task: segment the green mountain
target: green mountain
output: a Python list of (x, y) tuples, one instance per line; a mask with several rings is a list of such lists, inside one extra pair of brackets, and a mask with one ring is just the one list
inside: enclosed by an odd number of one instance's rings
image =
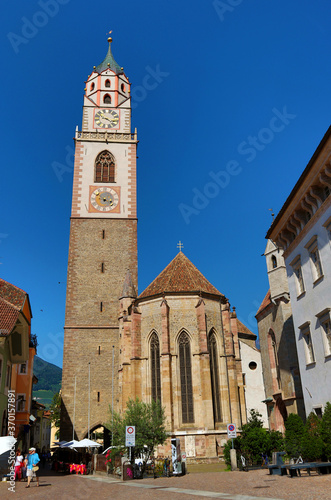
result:
[(33, 371), (38, 379), (38, 383), (33, 386), (33, 397), (37, 399), (38, 402), (44, 404), (48, 407), (52, 400), (54, 394), (58, 392), (61, 387), (62, 373), (62, 369), (59, 367), (42, 359), (35, 355), (34, 362), (34, 367)]

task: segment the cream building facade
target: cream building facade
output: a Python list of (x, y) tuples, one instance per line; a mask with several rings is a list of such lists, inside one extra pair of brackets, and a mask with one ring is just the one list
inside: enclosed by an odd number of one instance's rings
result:
[(323, 138), (268, 232), (267, 237), (283, 250), (290, 294), (296, 343), (306, 411), (307, 417), (312, 410), (320, 416), (327, 401), (331, 401), (330, 381), (331, 377), (331, 325), (330, 321), (331, 299), (331, 138), (331, 126)]

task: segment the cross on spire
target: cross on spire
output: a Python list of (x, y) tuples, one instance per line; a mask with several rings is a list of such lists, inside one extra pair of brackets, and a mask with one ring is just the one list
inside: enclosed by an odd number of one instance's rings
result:
[(184, 246), (180, 240), (178, 244), (177, 243), (177, 248), (179, 248), (179, 252), (182, 252), (182, 249)]

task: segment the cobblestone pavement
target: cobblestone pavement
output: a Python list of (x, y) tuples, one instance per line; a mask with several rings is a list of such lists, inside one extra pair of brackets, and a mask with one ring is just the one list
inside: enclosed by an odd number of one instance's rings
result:
[(126, 500), (131, 496), (136, 500), (168, 499), (175, 500), (191, 500), (213, 498), (219, 498), (229, 500), (261, 500), (265, 499), (282, 500), (331, 500), (331, 475), (320, 476), (316, 475), (291, 478), (284, 476), (269, 476), (265, 470), (247, 472), (220, 472), (192, 473), (182, 477), (175, 477), (122, 482), (110, 478), (97, 476), (55, 475), (41, 475), (40, 480), (40, 487), (36, 488), (36, 482), (32, 483), (29, 489), (25, 489), (26, 483), (20, 482), (15, 485), (15, 493), (8, 491), (9, 483), (5, 482), (0, 483), (0, 499), (15, 498), (64, 500), (75, 499), (84, 500), (96, 498), (100, 500), (105, 499)]

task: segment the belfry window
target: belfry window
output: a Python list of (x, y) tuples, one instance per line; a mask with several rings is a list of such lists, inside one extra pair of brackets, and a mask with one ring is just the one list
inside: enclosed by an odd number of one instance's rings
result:
[(103, 100), (104, 104), (111, 104), (112, 100), (111, 102), (111, 96), (108, 94), (105, 95)]
[(272, 267), (273, 269), (277, 268), (277, 260), (275, 256), (273, 254), (271, 258), (272, 263)]
[(115, 182), (115, 163), (113, 157), (109, 151), (102, 151), (97, 157), (95, 163), (95, 182), (102, 182), (111, 183)]
[(194, 417), (193, 396), (192, 379), (191, 353), (189, 336), (184, 332), (182, 332), (179, 338), (179, 353), (180, 375), (181, 390), (182, 412), (182, 423), (194, 423)]
[(212, 332), (209, 337), (208, 348), (210, 356), (210, 371), (211, 375), (212, 395), (213, 402), (214, 422), (222, 422), (222, 416), (220, 399), (219, 380), (218, 359), (217, 348), (217, 344), (216, 337), (214, 332)]
[(95, 86), (94, 82), (92, 82), (90, 87), (90, 91), (93, 91)]
[(150, 345), (151, 367), (151, 373), (152, 399), (156, 402), (158, 399), (161, 403), (161, 393), (160, 370), (160, 348), (158, 336), (155, 332), (152, 335)]
[(111, 84), (110, 85), (110, 80), (107, 79), (105, 82), (105, 87), (110, 88)]

